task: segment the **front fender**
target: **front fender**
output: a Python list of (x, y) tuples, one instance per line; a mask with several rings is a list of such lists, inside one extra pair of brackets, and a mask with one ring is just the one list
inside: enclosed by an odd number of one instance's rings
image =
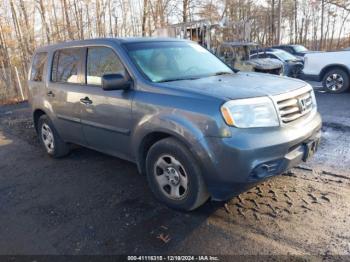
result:
[[(140, 171), (142, 168), (142, 164), (144, 160), (139, 152), (145, 138), (152, 133), (163, 133), (176, 138), (187, 146), (199, 164), (200, 168), (204, 171), (203, 163), (207, 163), (213, 159), (211, 155), (209, 146), (207, 144), (204, 132), (191, 121), (182, 116), (170, 115), (155, 115), (153, 116), (145, 116), (139, 123), (132, 134), (132, 144), (133, 154)], [(202, 172), (204, 180), (206, 181), (206, 172)]]
[(138, 124), (135, 128), (132, 134), (132, 145), (134, 156), (137, 156), (137, 153), (144, 138), (150, 134), (158, 132), (167, 134), (173, 136), (177, 138), (189, 147), (201, 140), (204, 135), (202, 131), (190, 121), (184, 118), (173, 115), (156, 115), (152, 116), (145, 116)]

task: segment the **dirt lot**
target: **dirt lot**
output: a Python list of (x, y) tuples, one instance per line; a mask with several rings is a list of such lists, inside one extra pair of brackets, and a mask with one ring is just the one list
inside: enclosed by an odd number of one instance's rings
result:
[[(322, 256), (339, 255), (350, 255), (350, 115), (350, 94), (333, 95), (317, 93), (319, 108), (324, 118), (323, 139), (318, 154), (311, 162), (304, 164), (281, 176), (273, 178), (224, 204), (209, 202), (197, 211), (186, 213), (176, 212), (161, 205), (152, 196), (147, 186), (145, 177), (139, 175), (133, 164), (83, 148), (77, 148), (66, 159), (54, 160), (47, 156), (37, 141), (27, 104), (0, 107), (0, 254), (172, 254), (301, 254)], [(169, 242), (161, 240), (168, 237)]]

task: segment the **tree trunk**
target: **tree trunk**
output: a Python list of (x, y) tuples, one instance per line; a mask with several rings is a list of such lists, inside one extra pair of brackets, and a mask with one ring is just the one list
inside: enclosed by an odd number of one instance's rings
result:
[(183, 9), (182, 16), (183, 22), (187, 22), (188, 20), (188, 12), (189, 4), (189, 0), (183, 0)]
[(142, 30), (142, 35), (143, 37), (146, 36), (146, 27), (148, 6), (148, 0), (143, 0), (143, 10), (142, 21), (142, 25), (141, 25), (142, 27), (141, 32)]
[(48, 44), (50, 44), (51, 40), (50, 39), (51, 34), (49, 26), (46, 19), (46, 12), (45, 7), (43, 1), (44, 0), (39, 0), (40, 13), (43, 25), (44, 25), (46, 35)]
[(23, 0), (20, 0), (20, 7), (24, 18), (25, 24), (25, 32), (26, 30), (25, 37), (25, 42), (26, 50), (27, 54), (32, 54), (33, 43), (34, 35), (31, 34), (30, 25), (27, 10), (24, 4)]
[(275, 43), (275, 0), (272, 0), (271, 3), (271, 36), (270, 36), (271, 38), (270, 43), (273, 44)]
[(321, 0), (321, 27), (320, 31), (321, 30), (320, 34), (319, 50), (322, 50), (323, 45), (323, 41), (324, 27), (323, 29), (324, 25), (324, 6), (325, 8), (324, 0)]
[(74, 12), (75, 23), (77, 28), (78, 35), (78, 39), (82, 39), (80, 27), (83, 26), (80, 23), (79, 14), (76, 0), (73, 0)]
[[(337, 49), (341, 48), (340, 47), (341, 35), (344, 28), (345, 22), (346, 22), (348, 17), (350, 14), (350, 13), (349, 11), (343, 20), (340, 28), (339, 31), (338, 39), (337, 44)], [(349, 40), (350, 38), (350, 33), (349, 35)]]
[(21, 64), (23, 74), (27, 75), (27, 66), (28, 60), (27, 55), (25, 51), (25, 47), (24, 47), (22, 34), (17, 15), (13, 2), (13, 0), (10, 0), (10, 5), (11, 9), (12, 17), (13, 22), (18, 43), (19, 43), (20, 51), (22, 58), (22, 66)]
[(298, 31), (298, 25), (297, 21), (298, 15), (297, 17), (298, 7), (298, 3), (297, 1), (299, 0), (294, 0), (294, 31), (295, 43), (297, 43)]
[(111, 5), (111, 1), (109, 0), (108, 4), (109, 22), (109, 33), (110, 37), (113, 37), (113, 32), (112, 17), (112, 12)]
[(58, 23), (57, 15), (56, 10), (55, 4), (55, 0), (53, 0), (51, 1), (53, 10), (54, 17), (54, 21), (56, 33), (56, 40), (61, 40), (61, 35)]
[(62, 0), (63, 4), (63, 6), (64, 10), (63, 10), (65, 17), (66, 23), (68, 34), (68, 36), (70, 40), (74, 40), (74, 35), (72, 30), (69, 16), (68, 11), (67, 0)]
[(279, 0), (278, 3), (278, 29), (277, 40), (276, 44), (280, 44), (281, 40), (281, 23), (282, 9), (282, 5), (281, 0)]

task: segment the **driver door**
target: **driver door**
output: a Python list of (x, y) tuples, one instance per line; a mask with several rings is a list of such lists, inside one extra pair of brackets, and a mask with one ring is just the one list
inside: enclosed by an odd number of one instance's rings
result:
[(86, 83), (84, 89), (84, 95), (81, 99), (84, 106), (81, 115), (81, 121), (83, 132), (89, 147), (93, 148), (106, 153), (127, 159), (130, 152), (130, 135), (132, 124), (131, 104), (134, 93), (133, 89), (125, 90), (114, 90), (106, 91), (102, 89), (101, 79), (104, 74), (111, 73), (118, 73), (124, 75), (127, 79), (129, 76), (125, 68), (115, 52), (112, 48), (104, 46), (87, 47), (86, 64), (85, 62)]

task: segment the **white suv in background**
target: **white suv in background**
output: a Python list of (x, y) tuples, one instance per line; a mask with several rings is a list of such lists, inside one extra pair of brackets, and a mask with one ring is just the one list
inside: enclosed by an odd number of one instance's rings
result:
[(344, 92), (349, 89), (350, 67), (350, 51), (337, 51), (335, 52), (321, 52), (309, 53), (305, 55), (304, 66), (301, 78), (305, 80), (318, 81), (322, 81), (322, 84), (325, 90), (332, 93), (339, 93)]

